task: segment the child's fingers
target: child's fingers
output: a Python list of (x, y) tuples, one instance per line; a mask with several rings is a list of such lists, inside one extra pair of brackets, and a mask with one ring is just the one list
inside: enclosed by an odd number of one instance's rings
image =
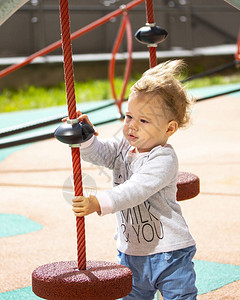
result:
[(79, 196), (75, 198), (71, 201), (73, 202), (72, 205), (74, 207), (79, 207), (83, 206), (85, 201), (85, 197), (83, 196)]
[(75, 213), (79, 213), (85, 211), (80, 207), (73, 207), (72, 209)]
[(79, 117), (78, 118), (80, 122), (82, 122), (87, 123), (93, 127), (94, 131), (94, 135), (98, 136), (96, 135), (98, 135), (98, 131), (97, 130), (89, 119), (88, 115), (84, 114), (83, 114)]
[(73, 214), (77, 217), (83, 217), (87, 215), (85, 214), (81, 212), (82, 213), (75, 213)]
[[(89, 118), (86, 114), (82, 114), (81, 111), (78, 111), (76, 112), (77, 118), (79, 121), (80, 122), (88, 123), (89, 125), (93, 127), (94, 131), (94, 135), (98, 136), (98, 132), (96, 128), (94, 126), (89, 119)], [(62, 122), (66, 122), (68, 119), (68, 117), (66, 117), (62, 119)]]
[[(82, 115), (81, 111), (77, 111), (76, 114), (77, 119), (78, 118)], [(67, 117), (63, 117), (65, 118), (61, 118), (63, 119), (60, 121), (65, 122), (70, 118)]]
[(61, 121), (63, 122), (66, 122), (68, 118), (69, 117), (64, 117), (64, 119), (63, 117)]
[(93, 127), (94, 131), (94, 135), (96, 136), (100, 135), (99, 134), (96, 128), (95, 127), (94, 125)]
[(82, 112), (80, 110), (76, 112), (76, 115), (78, 119), (82, 114)]
[(83, 217), (87, 215), (86, 210), (87, 198), (83, 196), (78, 196), (80, 197), (77, 197), (72, 200), (73, 204), (72, 205), (72, 209), (76, 217)]
[(72, 209), (75, 215), (75, 216), (80, 217), (84, 216), (85, 214), (83, 209), (81, 208), (74, 208)]
[(88, 115), (84, 114), (81, 114), (78, 118), (79, 121), (87, 123), (93, 127), (93, 125), (89, 119)]
[(94, 131), (94, 135), (98, 136), (98, 132), (97, 130), (89, 119), (89, 118), (86, 114), (82, 114), (79, 118), (78, 116), (79, 121), (86, 123), (87, 123), (93, 127)]

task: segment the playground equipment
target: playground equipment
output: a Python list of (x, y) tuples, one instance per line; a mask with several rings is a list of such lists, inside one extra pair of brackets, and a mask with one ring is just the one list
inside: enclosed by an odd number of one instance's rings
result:
[[(46, 299), (115, 299), (126, 296), (132, 290), (132, 272), (127, 268), (123, 266), (104, 262), (86, 262), (85, 231), (85, 221), (84, 217), (76, 217), (77, 237), (77, 262), (60, 262), (42, 266), (36, 269), (32, 274), (32, 288), (34, 293), (39, 296)], [(78, 124), (75, 95), (71, 44), (69, 15), (68, 0), (59, 0), (60, 12), (63, 54), (64, 60), (64, 69), (69, 121), (67, 125), (62, 125), (56, 131), (56, 136), (63, 142), (76, 144), (90, 138), (94, 131), (86, 124)], [(71, 144), (73, 172), (75, 196), (79, 196), (83, 195), (81, 170), (80, 151), (78, 146)], [(87, 134), (85, 140), (83, 136), (84, 129)], [(76, 125), (80, 132), (80, 136), (76, 130)], [(69, 131), (71, 139), (69, 139)]]
[(65, 123), (59, 126), (56, 130), (54, 134), (57, 139), (62, 142), (71, 145), (72, 148), (73, 146), (74, 145), (78, 145), (88, 140), (92, 137), (94, 133), (94, 129), (88, 124), (86, 123), (80, 122), (76, 119), (72, 120), (68, 119)]

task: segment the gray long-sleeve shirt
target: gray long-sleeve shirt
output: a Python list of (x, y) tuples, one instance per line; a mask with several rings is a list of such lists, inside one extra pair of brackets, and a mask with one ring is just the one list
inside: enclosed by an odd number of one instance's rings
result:
[(114, 138), (110, 140), (101, 141), (94, 137), (93, 141), (88, 147), (81, 149), (81, 155), (84, 160), (91, 162), (96, 165), (104, 166), (113, 170), (113, 179), (114, 185), (111, 190), (106, 190), (97, 195), (103, 215), (107, 213), (116, 213), (117, 221), (117, 228), (116, 237), (118, 250), (126, 254), (142, 256), (158, 253), (173, 251), (195, 245), (195, 241), (189, 232), (188, 227), (183, 217), (179, 203), (176, 201), (178, 165), (177, 157), (174, 150), (171, 145), (167, 144), (164, 147), (160, 146), (153, 148), (150, 152), (140, 153), (136, 155), (132, 154), (130, 145), (124, 138), (120, 140)]

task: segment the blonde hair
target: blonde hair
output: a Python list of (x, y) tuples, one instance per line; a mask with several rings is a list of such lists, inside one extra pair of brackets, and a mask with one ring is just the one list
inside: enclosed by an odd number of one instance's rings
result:
[(172, 61), (167, 61), (158, 65), (157, 66), (146, 71), (142, 76), (131, 88), (131, 93), (143, 93), (155, 98), (159, 96), (163, 99), (167, 116), (178, 123), (178, 127), (183, 127), (189, 122), (190, 116), (190, 106), (193, 102), (192, 98), (188, 96), (184, 87), (181, 83), (179, 79), (182, 70), (185, 66), (184, 60), (170, 60)]

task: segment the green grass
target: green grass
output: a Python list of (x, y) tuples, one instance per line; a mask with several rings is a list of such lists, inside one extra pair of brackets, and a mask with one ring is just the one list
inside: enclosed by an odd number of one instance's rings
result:
[(217, 75), (217, 76), (201, 78), (202, 79), (197, 79), (187, 82), (186, 85), (187, 88), (198, 88), (215, 85), (224, 85), (232, 83), (239, 83), (240, 81), (240, 75), (224, 76)]
[[(54, 106), (65, 105), (67, 100), (66, 99), (65, 84), (61, 83), (60, 85), (52, 87), (47, 88), (31, 86), (25, 87), (21, 89), (16, 90), (10, 89), (4, 89), (0, 94), (0, 112), (7, 112), (25, 110), (31, 109), (42, 108)], [(77, 103), (83, 102), (92, 101), (104, 100), (113, 98), (108, 80), (90, 80), (86, 82), (75, 82), (75, 91), (76, 99)], [(122, 80), (116, 78), (115, 82), (115, 86), (117, 95), (119, 95), (122, 87)], [(128, 85), (126, 95), (128, 95), (130, 87), (136, 80), (131, 80)]]
[[(65, 84), (61, 83), (60, 85), (48, 88), (29, 86), (18, 90), (8, 89), (4, 89), (0, 94), (0, 112), (7, 112), (25, 110), (55, 106), (64, 105), (66, 104), (66, 99)], [(90, 80), (86, 82), (75, 82), (75, 91), (77, 103), (91, 101), (95, 101), (109, 99), (113, 99), (109, 82), (108, 80)], [(202, 79), (197, 79), (186, 84), (187, 88), (194, 88), (214, 85), (219, 84), (225, 84), (239, 82), (240, 80), (240, 76), (235, 75), (226, 77), (222, 76), (207, 77)], [(116, 78), (115, 85), (117, 95), (120, 95), (122, 87), (122, 79)], [(130, 79), (126, 92), (125, 97), (129, 95), (130, 88), (136, 81), (138, 79)]]

